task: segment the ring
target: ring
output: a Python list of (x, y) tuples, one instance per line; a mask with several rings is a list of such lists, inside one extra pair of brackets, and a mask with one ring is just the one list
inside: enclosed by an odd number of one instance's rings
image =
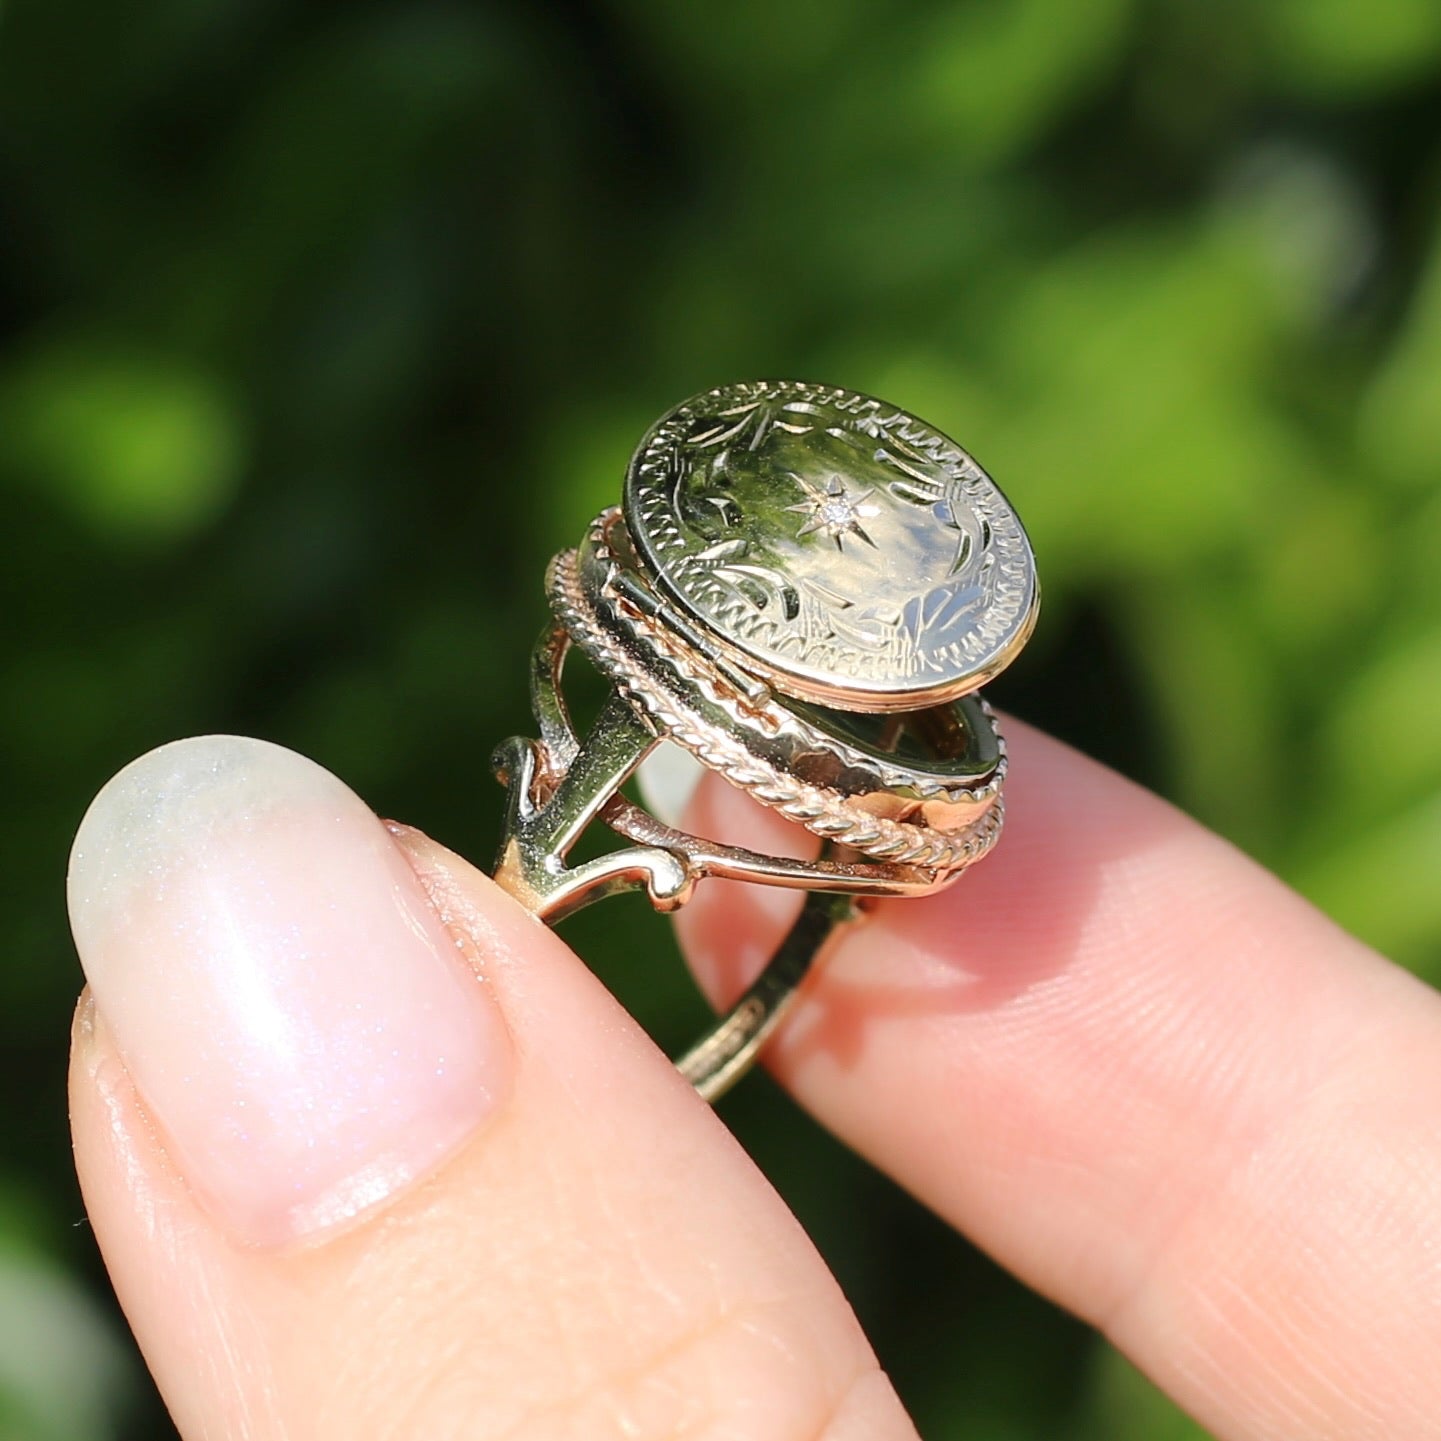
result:
[[(530, 695), (539, 738), (512, 737), (497, 748), (492, 764), (509, 797), (494, 879), (540, 918), (552, 924), (593, 900), (640, 887), (659, 911), (675, 910), (711, 875), (807, 891), (800, 915), (757, 981), (676, 1064), (706, 1100), (715, 1100), (749, 1067), (837, 933), (861, 920), (864, 898), (920, 896), (944, 889), (994, 846), (1002, 828), (1006, 751), (992, 711), (977, 692), (1022, 649), (1035, 624), (1040, 595), (1031, 547), (1016, 513), (987, 473), (949, 438), (911, 414), (859, 392), (801, 382), (754, 381), (719, 387), (685, 401), (652, 425), (628, 465), (620, 505), (595, 517), (577, 546), (554, 557), (546, 579), (552, 617), (533, 651)], [(708, 769), (818, 837), (818, 856), (800, 861), (717, 843), (664, 824), (621, 793), (643, 759), (662, 742), (680, 746)], [(609, 696), (585, 738), (578, 736), (563, 695), (563, 667), (575, 649), (610, 683)], [(597, 858), (569, 864), (571, 846), (598, 819), (629, 844)]]

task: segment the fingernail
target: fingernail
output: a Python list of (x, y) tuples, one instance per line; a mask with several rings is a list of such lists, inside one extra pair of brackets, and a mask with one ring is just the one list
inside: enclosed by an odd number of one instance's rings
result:
[(657, 819), (672, 827), (679, 826), (688, 805), (706, 769), (690, 752), (673, 743), (663, 742), (652, 750), (638, 769), (636, 779), (643, 802)]
[(381, 1202), (440, 1163), (482, 1122), (505, 1092), (511, 1049), (496, 1004), (427, 900), (418, 879), (373, 812), (321, 766), (271, 743), (225, 736), (178, 741), (139, 758), (102, 788), (83, 820), (72, 851), (68, 895), (74, 937), (99, 1012), (172, 1158), (199, 1199), (241, 1239), (259, 1245), (281, 1244), (338, 1224)]

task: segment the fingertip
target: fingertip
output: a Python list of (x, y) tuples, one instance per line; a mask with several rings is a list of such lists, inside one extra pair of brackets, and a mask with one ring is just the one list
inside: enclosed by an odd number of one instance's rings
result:
[(676, 1434), (705, 1426), (752, 1434), (815, 1434), (874, 1360), (831, 1278), (790, 1216), (717, 1119), (571, 951), (471, 865), (410, 828), (392, 825), (388, 835), (437, 916), (486, 975), (514, 1043), (515, 1074), (501, 1110), (434, 1170), (348, 1221), (289, 1245), (254, 1245), (214, 1208), (200, 1204), (146, 1115), (96, 1012), (94, 1035), (77, 1034), (75, 1131), (86, 1201), (127, 1312), (184, 1434), (520, 1434), (537, 1415), (565, 1417), (577, 1434), (611, 1434), (617, 1416), (645, 1434)]
[(280, 1246), (349, 1220), (417, 1180), (455, 1150), (501, 1103), (509, 1080), (508, 1042), (496, 1003), (457, 954), (453, 938), (382, 826), (357, 796), (321, 766), (276, 745), (240, 737), (210, 736), (172, 743), (137, 759), (102, 788), (81, 823), (72, 853), (68, 888), (73, 932), (93, 997), (120, 1057), (193, 1191), (241, 1240)]
[[(1011, 722), (1006, 831), (994, 853), (937, 897), (879, 903), (865, 923), (847, 932), (813, 974), (766, 1051), (771, 1069), (821, 1120), (1030, 1283), (1115, 1334), (1142, 1365), (1198, 1413), (1244, 1434), (1292, 1434), (1300, 1410), (1338, 1436), (1383, 1415), (1399, 1435), (1435, 1390), (1414, 1366), (1416, 1314), (1434, 1303), (1413, 1263), (1439, 1164), (1422, 1097), (1431, 1094), (1441, 1008), (1435, 994), (1361, 945), (1231, 846), (1142, 789), (1025, 726)], [(704, 977), (722, 976), (740, 936), (750, 959), (765, 953), (777, 931), (758, 897), (741, 889), (682, 918), (684, 948)], [(713, 785), (697, 799), (744, 844), (774, 822)], [(1349, 1358), (1367, 1357), (1365, 1378)]]

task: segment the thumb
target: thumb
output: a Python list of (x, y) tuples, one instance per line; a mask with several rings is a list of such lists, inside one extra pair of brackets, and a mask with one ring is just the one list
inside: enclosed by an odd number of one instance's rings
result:
[(382, 1436), (880, 1438), (913, 1434), (833, 1281), (785, 1208), (722, 1127), (565, 946), (473, 869), (414, 833), (385, 828), (336, 778), (296, 755), (262, 742), (213, 737), (170, 745), (133, 763), (102, 791), (79, 828), (70, 877), (71, 918), (93, 999), (82, 1003), (73, 1046), (72, 1109), (77, 1161), (88, 1209), (121, 1299), (182, 1434), (196, 1438), (365, 1438)]

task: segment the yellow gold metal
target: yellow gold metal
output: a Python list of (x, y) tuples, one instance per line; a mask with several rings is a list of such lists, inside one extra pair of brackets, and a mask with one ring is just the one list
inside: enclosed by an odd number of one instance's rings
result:
[[(495, 879), (540, 918), (552, 923), (595, 900), (640, 887), (659, 911), (676, 910), (712, 875), (808, 891), (799, 917), (760, 978), (677, 1065), (708, 1101), (720, 1096), (750, 1065), (834, 936), (861, 918), (857, 899), (925, 896), (950, 884), (998, 839), (1007, 755), (989, 707), (971, 692), (1015, 656), (1034, 623), (1038, 594), (1029, 546), (1012, 509), (969, 455), (916, 418), (858, 393), (792, 382), (753, 382), (706, 392), (663, 416), (640, 445), (625, 484), (625, 508), (598, 516), (577, 550), (556, 556), (547, 578), (554, 618), (534, 648), (530, 696), (540, 738), (510, 738), (492, 761), (509, 797)], [(662, 739), (682, 745), (712, 771), (821, 838), (818, 858), (799, 861), (714, 842), (664, 824), (624, 797), (620, 789)], [(614, 687), (588, 734), (577, 736), (562, 691), (564, 665), (577, 647)], [(627, 843), (606, 855), (572, 864), (573, 844), (598, 819)]]
[(625, 522), (642, 569), (689, 620), (712, 636), (740, 668), (789, 696), (843, 709), (892, 711), (940, 704), (978, 688), (1012, 661), (1033, 629), (1040, 597), (1029, 543), (1014, 510), (980, 465), (949, 438), (909, 413), (864, 394), (803, 382), (761, 380), (720, 387), (684, 402), (657, 421), (632, 457), (624, 493)]
[[(594, 901), (629, 889), (644, 888), (658, 910), (674, 910), (688, 898), (696, 882), (708, 876), (755, 881), (791, 888), (872, 896), (918, 896), (942, 888), (949, 876), (932, 868), (877, 863), (835, 855), (814, 861), (777, 857), (696, 837), (662, 824), (617, 792), (661, 736), (618, 692), (612, 695), (583, 743), (574, 734), (559, 683), (571, 640), (564, 628), (551, 626), (537, 644), (532, 693), (546, 733), (540, 742), (514, 737), (497, 748), (492, 765), (508, 790), (508, 812), (494, 879), (542, 919), (553, 922)], [(573, 867), (566, 864), (566, 853), (596, 817), (636, 845)]]

